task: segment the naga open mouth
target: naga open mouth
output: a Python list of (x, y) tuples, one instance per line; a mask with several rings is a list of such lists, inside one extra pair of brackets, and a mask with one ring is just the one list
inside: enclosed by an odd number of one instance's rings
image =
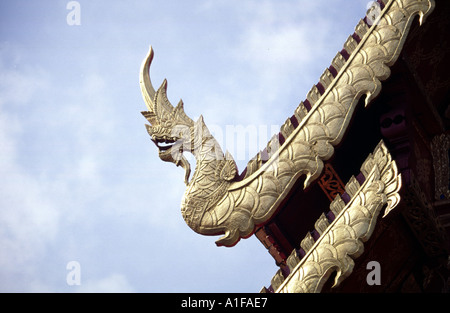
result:
[(159, 141), (153, 140), (153, 141), (159, 149), (159, 150), (164, 151), (165, 151), (171, 148), (176, 143), (173, 141), (169, 141), (165, 140), (163, 141)]
[(180, 139), (175, 137), (165, 137), (167, 136), (160, 137), (153, 135), (151, 140), (155, 143), (159, 150), (159, 156), (163, 161), (170, 162), (174, 163), (176, 166), (180, 166), (185, 169), (185, 184), (188, 185), (189, 183), (189, 178), (191, 170), (190, 169), (190, 165), (186, 158), (183, 155), (183, 145)]
[(166, 151), (173, 147), (176, 143), (178, 140), (177, 138), (173, 137), (165, 137), (167, 136), (161, 137), (154, 136), (153, 135), (152, 140), (161, 152), (162, 151)]

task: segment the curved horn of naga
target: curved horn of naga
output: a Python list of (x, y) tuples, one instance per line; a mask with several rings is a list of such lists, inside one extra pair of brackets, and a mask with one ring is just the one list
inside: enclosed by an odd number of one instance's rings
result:
[(153, 55), (152, 49), (144, 61), (141, 71), (141, 89), (150, 112), (143, 112), (152, 125), (147, 127), (152, 138), (157, 143), (163, 141), (173, 145), (168, 148), (158, 146), (163, 160), (176, 163), (183, 159), (179, 156), (185, 151), (192, 152), (197, 161), (197, 167), (182, 199), (181, 212), (187, 224), (195, 231), (204, 235), (225, 235), (215, 242), (219, 245), (231, 246), (254, 232), (256, 226), (266, 223), (272, 216), (281, 202), (300, 176), (306, 175), (305, 187), (320, 176), (323, 168), (323, 162), (333, 155), (335, 146), (340, 143), (352, 117), (355, 108), (362, 96), (366, 95), (366, 105), (380, 93), (382, 81), (390, 76), (389, 66), (393, 65), (400, 53), (414, 17), (419, 14), (422, 21), (434, 9), (434, 0), (391, 0), (385, 5), (377, 22), (370, 27), (363, 19), (358, 24), (353, 35), (348, 38), (342, 51), (336, 55), (330, 68), (326, 69), (319, 82), (307, 95), (307, 99), (298, 106), (293, 117), (288, 119), (282, 127), (279, 135), (269, 142), (266, 154), (260, 153), (248, 163), (246, 175), (242, 180), (238, 180), (236, 164), (229, 153), (224, 154), (216, 140), (212, 137), (205, 124), (202, 117), (195, 123), (185, 115), (182, 102), (175, 108), (168, 101), (166, 95), (166, 81), (156, 93), (151, 85), (148, 71)]
[(154, 105), (153, 103), (156, 93), (152, 85), (149, 74), (149, 70), (153, 57), (154, 53), (152, 48), (150, 45), (149, 51), (141, 66), (140, 75), (140, 82), (141, 92), (144, 98), (146, 104), (149, 111), (154, 111)]

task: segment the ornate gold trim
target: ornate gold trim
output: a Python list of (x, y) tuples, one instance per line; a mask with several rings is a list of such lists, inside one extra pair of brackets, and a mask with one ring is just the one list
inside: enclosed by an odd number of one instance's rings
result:
[(272, 286), (276, 293), (318, 293), (334, 271), (337, 271), (333, 287), (337, 286), (353, 272), (354, 260), (363, 253), (364, 249), (363, 243), (369, 240), (375, 227), (379, 213), (384, 208), (384, 218), (400, 201), (399, 191), (401, 187), (401, 178), (396, 165), (384, 143), (380, 143), (362, 165), (361, 170), (366, 179), (361, 185), (353, 176), (345, 187), (347, 193), (352, 197), (346, 205), (338, 195), (329, 207), (336, 217), (330, 224), (323, 215), (317, 221), (315, 227), (320, 236), (316, 241), (308, 234), (302, 242), (301, 247), (307, 252), (301, 260), (298, 256), (295, 249), (286, 261), (292, 273), (285, 279), (279, 270), (272, 280)]

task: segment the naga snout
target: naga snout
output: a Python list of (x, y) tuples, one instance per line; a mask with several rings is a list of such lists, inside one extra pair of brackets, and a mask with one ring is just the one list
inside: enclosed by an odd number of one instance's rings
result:
[(147, 131), (150, 136), (152, 141), (153, 141), (160, 151), (165, 151), (171, 148), (176, 146), (180, 146), (179, 149), (184, 150), (186, 143), (190, 141), (190, 137), (189, 133), (183, 132), (176, 128), (168, 128), (160, 126), (151, 126), (146, 124)]
[(147, 130), (152, 140), (155, 144), (159, 150), (158, 154), (161, 160), (167, 162), (173, 163), (177, 166), (180, 166), (185, 169), (185, 182), (187, 186), (189, 178), (191, 172), (190, 165), (186, 158), (184, 157), (183, 153), (186, 147), (186, 141), (182, 133), (179, 133), (174, 135), (162, 127), (158, 126), (153, 127), (147, 124), (146, 123)]

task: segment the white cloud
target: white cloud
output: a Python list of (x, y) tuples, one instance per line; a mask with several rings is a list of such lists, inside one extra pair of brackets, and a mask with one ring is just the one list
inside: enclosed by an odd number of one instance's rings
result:
[[(47, 252), (63, 242), (70, 244), (70, 238), (60, 238), (61, 234), (67, 235), (63, 228), (83, 225), (88, 226), (96, 223), (92, 218), (97, 215), (89, 206), (91, 202), (104, 196), (108, 182), (104, 179), (105, 163), (105, 155), (112, 145), (111, 135), (115, 120), (111, 116), (104, 118), (108, 113), (114, 116), (108, 108), (106, 87), (103, 78), (93, 73), (88, 73), (81, 83), (74, 87), (66, 88), (69, 81), (57, 80), (39, 66), (27, 66), (8, 63), (8, 59), (22, 60), (25, 53), (9, 44), (1, 50), (0, 60), (0, 137), (0, 264), (1, 290), (10, 290), (31, 291), (38, 287), (47, 290), (43, 269), (63, 255), (55, 255), (49, 258)], [(23, 276), (22, 286), (17, 287), (18, 281), (5, 279), (15, 275)], [(62, 251), (71, 250), (65, 246)], [(73, 233), (69, 236), (80, 236)]]
[(23, 105), (31, 102), (33, 97), (41, 89), (49, 87), (49, 80), (48, 73), (42, 68), (38, 66), (24, 66), (21, 54), (18, 48), (7, 42), (0, 42), (0, 88), (1, 94), (0, 103), (0, 107), (5, 106), (20, 106), (23, 110)]
[[(23, 291), (27, 292), (65, 290), (64, 269), (60, 264), (72, 259), (88, 259), (87, 263), (94, 267), (105, 268), (105, 261), (97, 255), (116, 244), (111, 242), (105, 245), (103, 232), (134, 237), (135, 228), (144, 224), (146, 228), (155, 229), (162, 227), (167, 231), (174, 230), (181, 219), (179, 204), (184, 187), (182, 182), (183, 172), (169, 165), (172, 171), (164, 172), (159, 159), (141, 171), (141, 166), (151, 156), (129, 154), (128, 149), (127, 134), (118, 134), (115, 128), (122, 117), (117, 113), (114, 100), (110, 98), (111, 91), (107, 89), (106, 78), (93, 71), (87, 71), (84, 77), (68, 87), (71, 82), (61, 79), (57, 80), (48, 73), (38, 67), (27, 68), (6, 66), (6, 59), (13, 57), (19, 59), (24, 52), (9, 46), (0, 52), (1, 73), (0, 90), (8, 90), (0, 96), (0, 291)], [(87, 292), (134, 292), (124, 275), (112, 274), (106, 278), (98, 280), (87, 280), (81, 289)], [(171, 182), (179, 180), (180, 184), (161, 184), (167, 193), (163, 193), (153, 186), (162, 177), (172, 177)], [(143, 122), (135, 127), (142, 130), (142, 137), (147, 139)], [(30, 115), (27, 110), (32, 104), (37, 104)], [(151, 140), (145, 140), (145, 147), (152, 145)], [(167, 201), (168, 194), (179, 196)], [(155, 149), (152, 156), (157, 160), (157, 153)], [(118, 225), (116, 229), (109, 228), (114, 223)], [(27, 92), (19, 93), (24, 86)], [(55, 280), (55, 274), (62, 278)]]
[(125, 275), (116, 273), (114, 273), (104, 278), (93, 280), (81, 281), (81, 285), (76, 287), (77, 292), (86, 293), (130, 293), (135, 292), (134, 288), (130, 284), (127, 279)]
[[(0, 94), (0, 215), (0, 277), (4, 277), (13, 273), (33, 276), (34, 267), (30, 265), (44, 256), (46, 245), (54, 239), (58, 231), (60, 215), (53, 201), (47, 193), (46, 186), (37, 178), (29, 174), (17, 161), (20, 154), (18, 138), (22, 135), (24, 126), (16, 115), (11, 113), (15, 106), (22, 106), (32, 100), (37, 91), (48, 85), (44, 71), (39, 69), (21, 71), (5, 68), (4, 61), (4, 49), (0, 55), (0, 90), (5, 91)], [(7, 292), (9, 287), (7, 281), (1, 279), (0, 289)]]

